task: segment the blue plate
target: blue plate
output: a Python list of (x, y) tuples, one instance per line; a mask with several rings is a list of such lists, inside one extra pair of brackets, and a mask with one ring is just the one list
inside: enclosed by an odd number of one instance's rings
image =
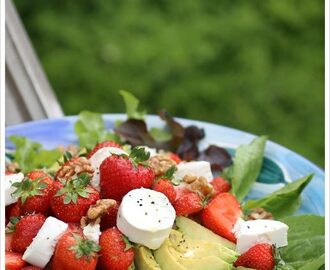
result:
[[(324, 171), (303, 157), (284, 147), (268, 140), (266, 147), (265, 156), (262, 171), (248, 198), (258, 198), (280, 188), (287, 183), (312, 173), (315, 175), (311, 182), (302, 194), (302, 205), (297, 213), (312, 213), (320, 215), (324, 215), (325, 209), (325, 194)], [(29, 122), (23, 124), (12, 126), (6, 128), (6, 148), (14, 147), (8, 139), (9, 135), (18, 135), (25, 136), (44, 145), (44, 147), (50, 149), (62, 145), (77, 144), (77, 138), (74, 133), (74, 124), (77, 119), (76, 115), (57, 119), (52, 119)], [(215, 144), (227, 148), (232, 155), (238, 145), (249, 143), (255, 136), (245, 132), (222, 126), (199, 121), (177, 118), (177, 119), (183, 126), (194, 125), (204, 128), (206, 135), (205, 139), (201, 142), (200, 147), (205, 148), (210, 144)], [(113, 128), (115, 120), (125, 120), (127, 115), (121, 114), (108, 114), (103, 116), (108, 129)], [(160, 127), (165, 124), (157, 116), (151, 115), (147, 117), (148, 127)]]

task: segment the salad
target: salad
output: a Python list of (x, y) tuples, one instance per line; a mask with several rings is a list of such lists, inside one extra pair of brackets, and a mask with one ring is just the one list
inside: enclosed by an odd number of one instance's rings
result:
[(212, 145), (201, 151), (198, 143), (205, 137), (204, 130), (196, 126), (183, 127), (163, 109), (159, 114), (166, 127), (149, 129), (145, 121), (145, 112), (139, 110), (139, 101), (129, 92), (121, 91), (126, 106), (127, 120), (117, 122), (114, 130), (107, 130), (100, 114), (85, 111), (80, 114), (74, 128), (80, 145), (61, 146), (51, 150), (43, 149), (42, 145), (20, 136), (10, 136), (16, 149), (7, 152), (5, 184), (6, 222), (5, 266), (7, 270), (22, 269), (58, 269), (161, 270), (211, 270), (254, 269), (260, 270), (287, 269), (315, 270), (324, 269), (324, 217), (313, 215), (294, 215), (300, 206), (300, 195), (314, 175), (306, 175), (259, 199), (246, 199), (262, 168), (267, 137), (263, 136), (256, 138), (248, 144), (239, 146), (233, 155), (220, 146)]

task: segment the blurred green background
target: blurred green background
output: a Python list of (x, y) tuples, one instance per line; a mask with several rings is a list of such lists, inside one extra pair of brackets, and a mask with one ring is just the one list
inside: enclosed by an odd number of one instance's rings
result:
[(179, 1), (175, 0), (110, 0), (86, 0), (76, 1), (54, 0), (50, 1), (38, 0), (33, 1), (15, 0), (16, 5), (52, 85), (63, 107), (66, 114), (75, 114), (84, 109), (101, 112), (121, 112), (125, 109), (117, 92), (120, 88), (129, 90), (138, 96), (149, 113), (156, 113), (159, 108), (167, 108), (173, 115), (208, 121), (236, 128), (257, 134), (268, 134), (271, 139), (296, 151), (324, 167), (324, 0), (280, 0), (254, 1), (210, 0), (206, 1), (194, 0)]

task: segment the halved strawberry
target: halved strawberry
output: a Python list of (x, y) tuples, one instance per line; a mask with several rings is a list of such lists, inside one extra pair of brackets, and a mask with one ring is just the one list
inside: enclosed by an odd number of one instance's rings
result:
[(208, 203), (204, 209), (201, 214), (201, 219), (204, 226), (210, 229), (221, 236), (233, 242), (236, 242), (236, 238), (232, 230), (239, 217), (242, 216), (242, 211), (240, 205), (235, 196), (229, 193), (220, 193), (213, 199)]
[(156, 191), (163, 193), (169, 200), (171, 204), (174, 204), (177, 195), (174, 187), (172, 183), (167, 179), (159, 179), (155, 184), (153, 188)]
[(102, 269), (123, 270), (127, 270), (133, 262), (134, 258), (134, 251), (132, 247), (129, 247), (125, 241), (125, 236), (115, 227), (112, 228), (108, 229), (102, 233), (100, 238), (101, 254), (99, 262), (101, 270)]
[(7, 251), (5, 253), (5, 269), (8, 270), (21, 270), (26, 264), (26, 263), (22, 258), (23, 254), (19, 253)]
[(202, 200), (200, 196), (197, 193), (189, 191), (191, 192), (185, 194), (181, 196), (176, 199), (173, 205), (176, 211), (176, 215), (188, 215), (195, 214), (199, 212), (203, 209)]
[(260, 270), (273, 270), (275, 265), (274, 254), (274, 249), (271, 245), (264, 243), (260, 243), (262, 244), (257, 244), (244, 253), (238, 258), (234, 264), (235, 268), (240, 266), (253, 269)]
[(44, 172), (39, 170), (35, 170), (27, 174), (26, 178), (21, 182), (16, 183), (12, 184), (18, 189), (12, 194), (19, 199), (17, 203), (21, 216), (29, 213), (39, 213), (47, 215), (50, 205), (50, 198), (54, 195), (55, 191), (54, 182), (50, 176)]
[(211, 184), (213, 187), (215, 191), (214, 195), (213, 195), (214, 197), (219, 194), (224, 192), (228, 192), (231, 188), (231, 187), (230, 183), (223, 178), (221, 177), (217, 177), (212, 180)]
[(88, 159), (90, 158), (99, 150), (106, 147), (111, 147), (122, 148), (119, 144), (113, 141), (106, 141), (101, 143), (100, 143), (95, 146), (89, 153), (87, 157)]

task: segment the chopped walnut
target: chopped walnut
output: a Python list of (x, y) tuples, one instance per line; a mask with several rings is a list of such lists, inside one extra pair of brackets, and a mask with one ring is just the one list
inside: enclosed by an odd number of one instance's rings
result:
[(159, 176), (164, 175), (167, 171), (169, 169), (173, 166), (176, 166), (176, 163), (165, 154), (159, 154), (150, 158), (149, 162), (149, 166), (151, 167), (154, 172), (156, 177)]
[(214, 194), (214, 190), (211, 184), (209, 183), (208, 182), (206, 178), (202, 176), (198, 177), (190, 174), (188, 174), (183, 177), (183, 182), (187, 183), (186, 184), (186, 187), (191, 190), (200, 194), (204, 197), (209, 196), (207, 195), (212, 195), (213, 192)]
[(7, 164), (6, 167), (6, 171), (13, 173), (17, 173), (20, 169), (18, 163), (14, 162)]
[(251, 210), (247, 216), (247, 220), (251, 220), (266, 219), (273, 220), (273, 215), (269, 212), (268, 212), (264, 209), (260, 207), (261, 208), (255, 208)]
[(78, 174), (86, 173), (90, 175), (92, 177), (94, 170), (91, 165), (90, 161), (85, 157), (78, 157), (71, 159), (67, 164), (62, 166), (62, 167), (58, 172), (56, 176), (57, 178), (62, 179), (68, 179), (75, 175), (80, 175)]
[(101, 216), (107, 212), (109, 208), (113, 207), (115, 206), (117, 202), (115, 200), (109, 199), (101, 199), (97, 201), (96, 204), (90, 206), (87, 212), (86, 216), (82, 217), (81, 220), (81, 226), (83, 227), (90, 223), (97, 224), (99, 224), (101, 220)]

